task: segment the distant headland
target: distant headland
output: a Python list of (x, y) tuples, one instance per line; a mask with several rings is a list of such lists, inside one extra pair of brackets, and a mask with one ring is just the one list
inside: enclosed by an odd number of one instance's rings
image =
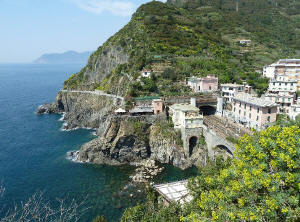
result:
[(32, 62), (35, 64), (84, 64), (88, 62), (88, 59), (92, 52), (85, 52), (79, 53), (75, 51), (69, 51), (62, 53), (58, 53), (44, 54), (40, 57)]

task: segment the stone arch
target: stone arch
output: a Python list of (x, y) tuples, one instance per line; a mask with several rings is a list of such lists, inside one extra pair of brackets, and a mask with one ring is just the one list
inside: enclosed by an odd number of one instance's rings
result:
[(200, 112), (201, 113), (205, 116), (211, 115), (215, 115), (216, 111), (216, 108), (214, 106), (206, 105), (202, 105), (204, 106), (199, 106)]
[(189, 156), (192, 156), (194, 149), (196, 146), (198, 141), (198, 137), (194, 136), (193, 136), (189, 138)]
[(223, 156), (224, 159), (227, 159), (228, 157), (232, 158), (233, 156), (233, 154), (230, 149), (226, 146), (222, 144), (220, 144), (216, 146), (215, 149), (215, 156), (219, 155)]

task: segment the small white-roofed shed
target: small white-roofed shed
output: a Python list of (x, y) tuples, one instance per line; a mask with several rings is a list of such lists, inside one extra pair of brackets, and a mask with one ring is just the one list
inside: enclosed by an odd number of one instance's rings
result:
[(155, 185), (154, 184), (154, 189), (163, 197), (164, 201), (165, 204), (168, 205), (172, 202), (176, 202), (180, 204), (182, 204), (189, 203), (193, 198), (189, 193), (187, 186), (188, 181), (186, 180), (182, 181), (175, 182)]

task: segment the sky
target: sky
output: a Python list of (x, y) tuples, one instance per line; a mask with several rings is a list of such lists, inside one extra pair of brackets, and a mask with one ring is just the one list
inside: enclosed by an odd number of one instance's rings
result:
[(151, 1), (152, 0), (0, 0), (0, 63), (26, 63), (31, 62), (46, 53), (60, 53), (71, 50), (80, 52), (89, 51), (94, 51), (101, 45), (111, 36), (129, 22), (132, 15), (141, 4)]

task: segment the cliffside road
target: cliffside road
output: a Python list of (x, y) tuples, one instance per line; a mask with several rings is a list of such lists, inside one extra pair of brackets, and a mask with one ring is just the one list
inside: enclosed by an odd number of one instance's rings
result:
[(100, 90), (91, 91), (87, 91), (73, 90), (61, 90), (61, 92), (76, 93), (81, 93), (90, 94), (102, 96), (105, 96), (120, 100), (121, 101), (120, 105), (123, 105), (124, 103), (124, 97), (123, 97), (116, 95), (112, 94), (108, 94)]

